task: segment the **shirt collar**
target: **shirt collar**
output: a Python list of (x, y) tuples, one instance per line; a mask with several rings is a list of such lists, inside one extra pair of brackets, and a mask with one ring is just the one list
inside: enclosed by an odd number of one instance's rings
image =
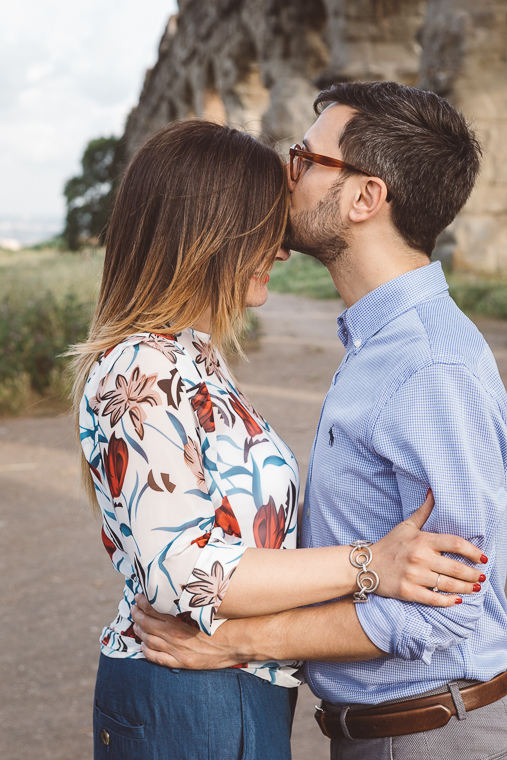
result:
[(418, 304), (443, 295), (449, 290), (440, 262), (436, 261), (430, 264), (404, 274), (389, 281), (367, 294), (348, 309), (341, 313), (337, 319), (338, 327), (338, 336), (346, 348), (353, 345), (357, 352), (370, 338), (387, 324)]

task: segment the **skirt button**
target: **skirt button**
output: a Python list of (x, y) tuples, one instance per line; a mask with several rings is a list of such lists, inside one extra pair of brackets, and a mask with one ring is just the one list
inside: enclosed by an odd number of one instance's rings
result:
[(100, 732), (100, 737), (102, 741), (105, 745), (109, 745), (110, 743), (110, 736), (107, 730), (103, 729)]

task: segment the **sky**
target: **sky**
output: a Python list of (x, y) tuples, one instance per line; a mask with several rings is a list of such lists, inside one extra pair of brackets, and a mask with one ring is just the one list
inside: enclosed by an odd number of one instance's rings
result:
[(66, 180), (79, 173), (81, 156), (88, 141), (96, 137), (122, 134), (126, 116), (138, 100), (146, 70), (156, 62), (159, 42), (170, 15), (176, 12), (176, 0), (15, 0), (0, 0), (2, 20), (0, 27), (0, 223), (8, 220), (26, 218), (62, 220), (66, 211), (62, 190)]

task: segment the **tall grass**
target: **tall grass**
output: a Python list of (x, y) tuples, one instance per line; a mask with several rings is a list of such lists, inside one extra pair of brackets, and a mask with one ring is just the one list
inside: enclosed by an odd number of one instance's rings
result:
[(89, 252), (82, 256), (54, 251), (37, 251), (30, 250), (13, 253), (0, 251), (0, 413), (14, 413), (50, 403), (51, 407), (65, 406), (67, 385), (65, 371), (68, 361), (60, 356), (69, 345), (85, 338), (97, 295), (102, 264), (102, 254)]
[[(28, 250), (14, 253), (0, 251), (0, 414), (33, 413), (50, 413), (66, 409), (68, 405), (68, 379), (65, 372), (69, 360), (61, 356), (69, 345), (83, 340), (86, 336), (98, 293), (103, 257), (100, 252), (85, 252), (84, 256), (51, 250)], [(260, 331), (259, 321), (249, 309), (241, 341), (250, 345), (256, 341)]]

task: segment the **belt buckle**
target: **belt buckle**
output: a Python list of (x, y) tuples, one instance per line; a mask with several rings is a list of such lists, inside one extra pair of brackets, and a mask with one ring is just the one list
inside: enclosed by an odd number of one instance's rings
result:
[(322, 707), (315, 705), (315, 710), (314, 717), (322, 733), (329, 739), (333, 738), (332, 737), (327, 728), (325, 724), (325, 720), (324, 719), (326, 712)]

